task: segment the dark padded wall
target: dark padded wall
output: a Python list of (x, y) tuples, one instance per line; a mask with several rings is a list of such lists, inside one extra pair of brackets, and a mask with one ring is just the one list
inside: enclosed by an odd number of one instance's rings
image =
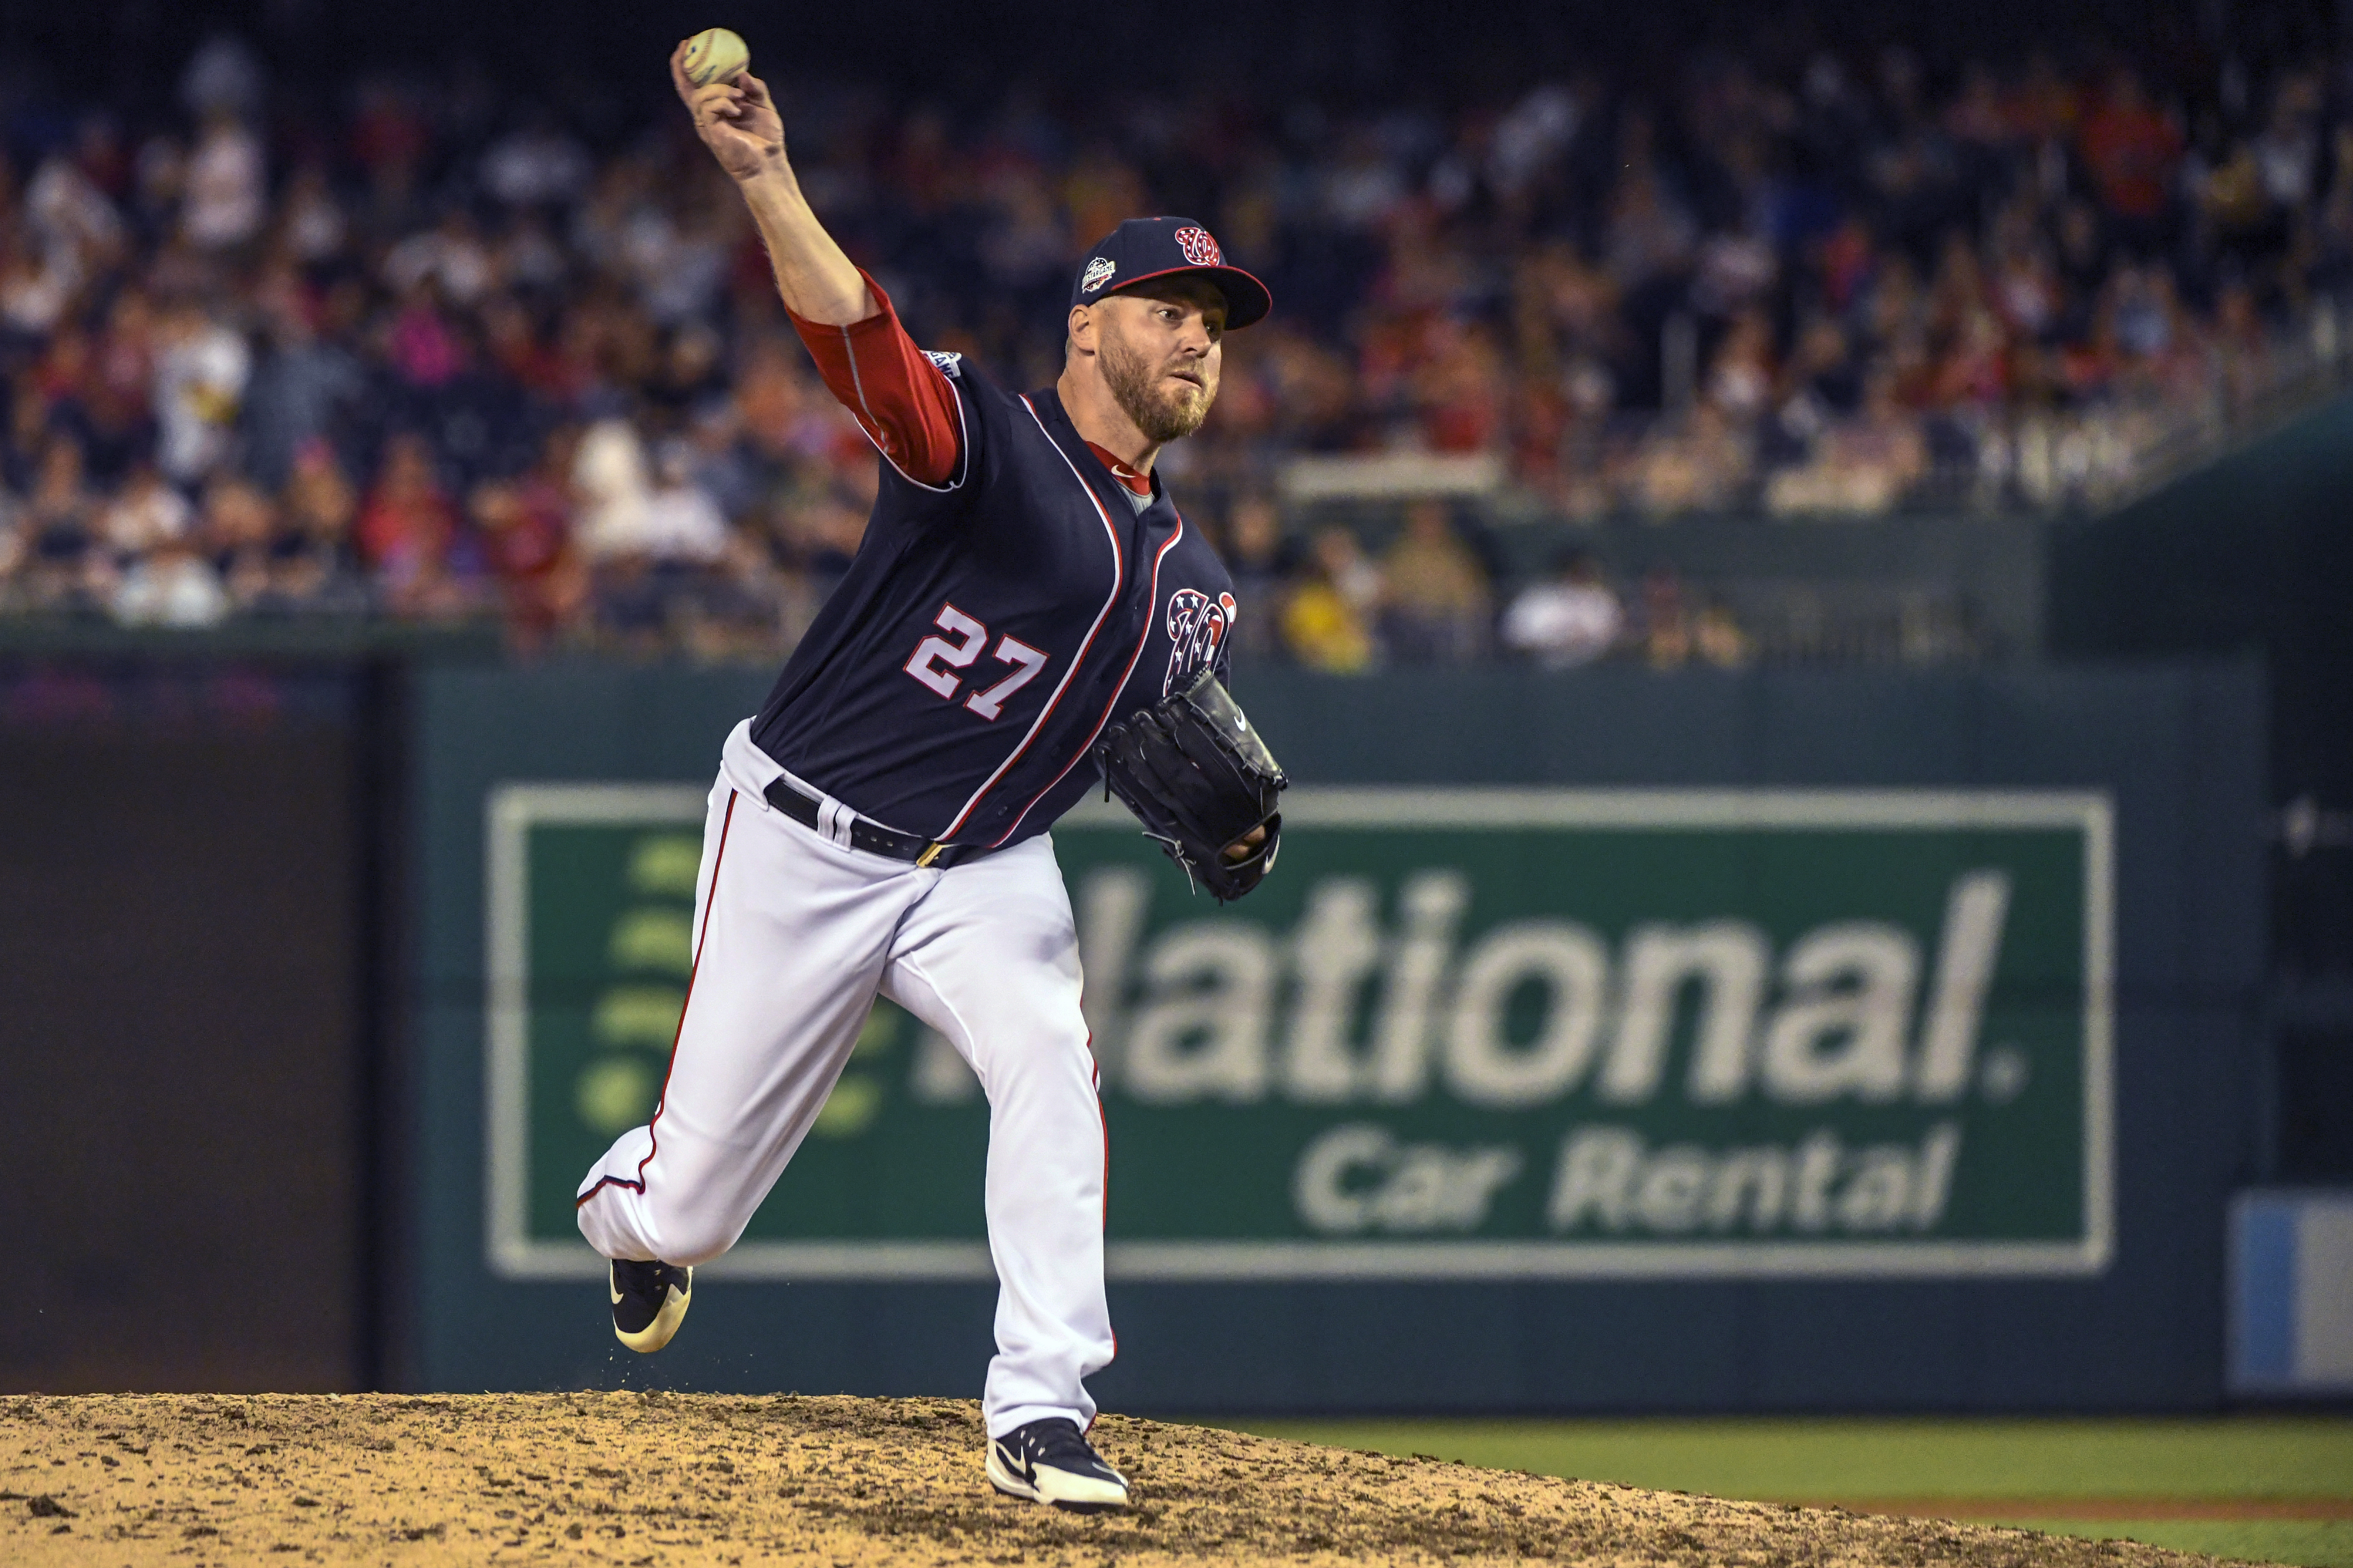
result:
[(0, 1391), (328, 1391), (359, 1387), (365, 1376), (360, 1292), (360, 932), (351, 731), (331, 722), (244, 723), (216, 714), (189, 723), (0, 723), (0, 1127), (11, 1191), (0, 1216), (10, 1308), (0, 1346)]
[(2353, 540), (2346, 500), (2353, 491), (2353, 395), (2301, 414), (2270, 436), (2114, 513), (2051, 533), (2050, 645), (2063, 656), (2142, 658), (2228, 652), (2261, 653), (2268, 669), (2273, 712), (2271, 805), (2284, 808), (2271, 867), (2272, 1062), (2261, 1181), (2294, 1183), (2353, 1183)]

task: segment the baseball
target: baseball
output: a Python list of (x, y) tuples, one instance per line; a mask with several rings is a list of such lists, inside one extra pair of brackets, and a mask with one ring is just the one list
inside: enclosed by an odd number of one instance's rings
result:
[(689, 40), (683, 68), (688, 79), (698, 88), (730, 79), (749, 67), (748, 47), (740, 36), (724, 26), (704, 29)]

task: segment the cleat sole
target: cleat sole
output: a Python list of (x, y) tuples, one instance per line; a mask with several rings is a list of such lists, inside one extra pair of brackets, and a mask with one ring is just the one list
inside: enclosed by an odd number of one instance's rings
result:
[[(659, 1351), (674, 1337), (691, 1303), (692, 1270), (688, 1268), (688, 1288), (683, 1293), (674, 1286), (669, 1288), (663, 1304), (651, 1322), (644, 1329), (632, 1333), (622, 1330), (617, 1321), (614, 1326), (615, 1337), (626, 1347), (638, 1353), (649, 1354)], [(614, 1300), (618, 1301), (618, 1293), (613, 1293)]]

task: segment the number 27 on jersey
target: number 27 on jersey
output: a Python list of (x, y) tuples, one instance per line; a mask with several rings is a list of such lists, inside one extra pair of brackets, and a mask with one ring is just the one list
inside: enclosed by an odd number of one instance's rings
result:
[[(954, 700), (961, 689), (964, 678), (956, 673), (973, 667), (989, 640), (986, 624), (945, 604), (934, 620), (943, 634), (924, 637), (906, 663), (904, 671), (942, 698)], [(964, 707), (988, 721), (998, 719), (1006, 700), (1038, 676), (1050, 656), (1008, 635), (999, 638), (992, 658), (1013, 667), (1011, 674), (964, 698)]]

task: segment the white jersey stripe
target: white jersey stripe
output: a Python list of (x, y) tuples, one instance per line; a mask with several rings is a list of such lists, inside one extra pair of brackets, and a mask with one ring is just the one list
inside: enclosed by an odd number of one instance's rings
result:
[[(1124, 562), (1116, 530), (1093, 491), (1048, 430), (1027, 395), (1018, 395), (1042, 434), (1062, 459), (1101, 519), (1113, 553), (1114, 572), (1112, 588), (1082, 645), (1036, 721), (1007, 758), (990, 773), (938, 837), (943, 841), (951, 838), (964, 825), (979, 803), (1035, 741), (1082, 664), (1104, 620), (1117, 602), (1124, 584)], [(1155, 585), (1159, 562), (1155, 562)]]
[(1145, 648), (1149, 646), (1158, 604), (1157, 583), (1161, 563), (1183, 535), (1186, 526), (1180, 513), (1176, 529), (1155, 555), (1144, 627), (1138, 644), (1092, 731), (1058, 774), (1026, 805), (997, 844), (1001, 846), (1018, 828), (1029, 811), (1061, 782), (1079, 761), (1090, 755), (1094, 742), (1104, 729)]

